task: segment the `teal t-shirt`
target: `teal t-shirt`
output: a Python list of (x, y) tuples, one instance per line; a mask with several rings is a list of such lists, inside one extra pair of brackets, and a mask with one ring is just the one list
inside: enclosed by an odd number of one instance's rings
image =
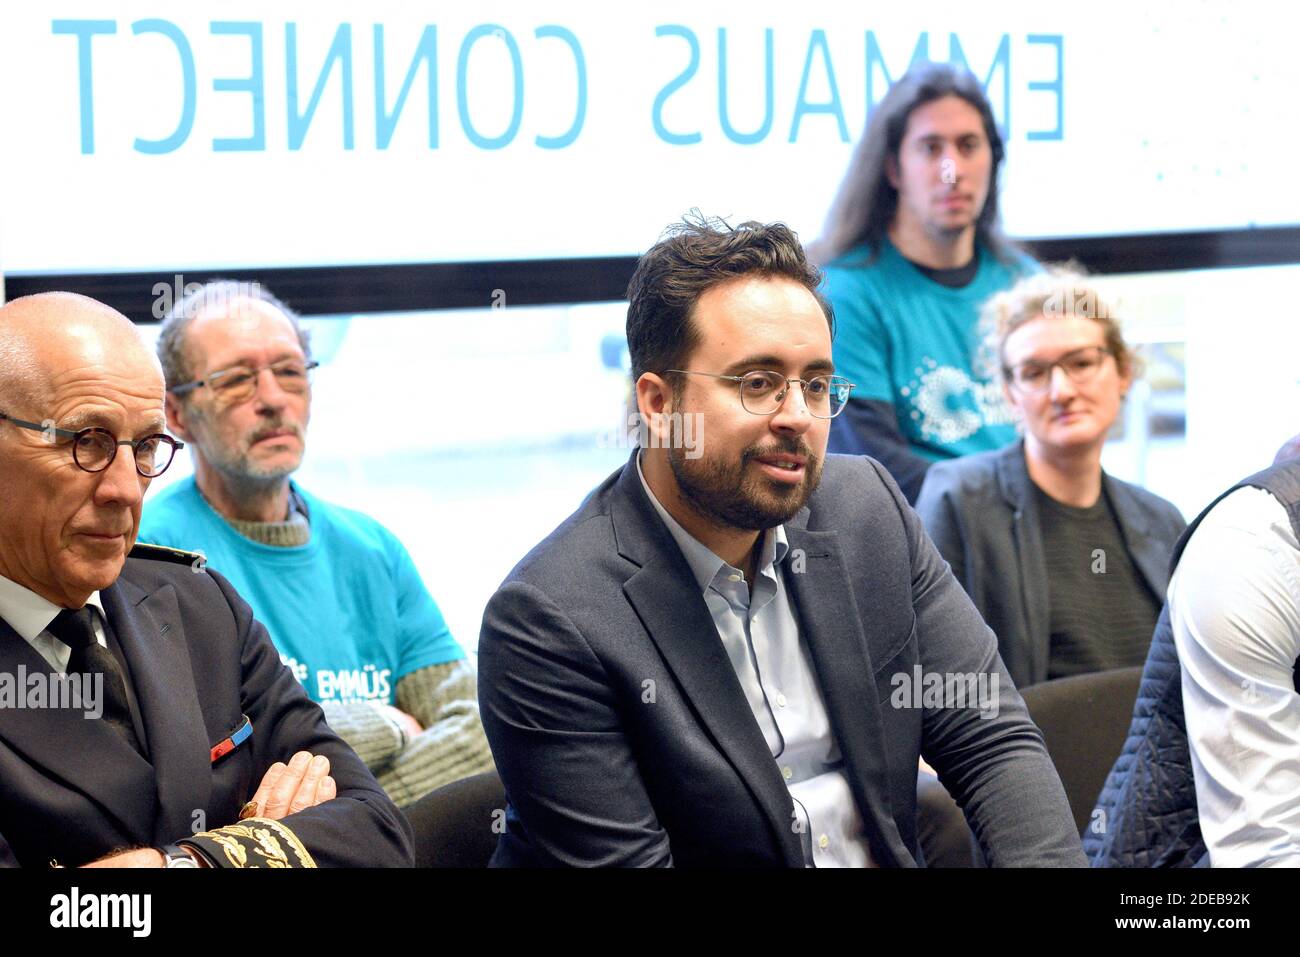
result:
[(875, 261), (870, 263), (866, 245), (846, 253), (827, 266), (824, 290), (835, 311), (836, 326), (833, 353), (837, 373), (855, 383), (852, 398), (885, 401), (895, 407), (900, 431), (916, 453), (932, 461), (1001, 448), (1018, 438), (999, 383), (976, 368), (975, 358), (980, 348), (979, 312), (986, 299), (1040, 268), (1030, 257), (1021, 255), (1015, 266), (1006, 265), (977, 243), (978, 266), (974, 279), (963, 288), (948, 288), (926, 276), (885, 238)]
[(464, 658), (464, 652), (452, 635), (404, 547), (388, 529), (361, 513), (326, 503), (293, 486), (308, 507), (311, 535), (307, 545), (288, 547), (266, 545), (241, 536), (204, 500), (191, 476), (166, 488), (145, 503), (138, 540), (203, 553), (208, 566), (228, 579), (267, 629), (282, 658), (314, 700), (373, 700), (393, 704), (396, 681), (413, 670)]

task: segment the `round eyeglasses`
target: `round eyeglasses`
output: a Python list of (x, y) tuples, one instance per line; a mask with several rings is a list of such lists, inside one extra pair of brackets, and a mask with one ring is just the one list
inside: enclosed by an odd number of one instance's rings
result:
[(781, 408), (789, 392), (789, 385), (796, 382), (801, 386), (806, 407), (813, 417), (829, 419), (838, 415), (847, 403), (854, 384), (842, 377), (833, 375), (821, 375), (806, 379), (787, 377), (775, 371), (757, 370), (738, 376), (670, 369), (669, 373), (704, 376), (738, 382), (742, 407), (748, 412), (758, 415), (773, 415)]
[(0, 420), (6, 420), (18, 427), (43, 433), (49, 441), (70, 440), (74, 462), (82, 470), (93, 473), (102, 472), (112, 464), (121, 445), (132, 447), (137, 473), (146, 478), (154, 478), (164, 473), (173, 460), (176, 450), (184, 448), (184, 443), (166, 434), (156, 433), (133, 440), (118, 440), (106, 428), (92, 427), (75, 431), (56, 428), (49, 422), (42, 424), (21, 420), (0, 412)]

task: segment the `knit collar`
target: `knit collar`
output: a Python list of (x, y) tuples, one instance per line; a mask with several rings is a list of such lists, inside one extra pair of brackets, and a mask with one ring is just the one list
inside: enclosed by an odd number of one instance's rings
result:
[(234, 519), (223, 516), (223, 520), (242, 536), (260, 544), (279, 547), (301, 547), (310, 541), (310, 526), (307, 506), (295, 488), (291, 484), (289, 499), (289, 511), (286, 520), (274, 522), (257, 522)]

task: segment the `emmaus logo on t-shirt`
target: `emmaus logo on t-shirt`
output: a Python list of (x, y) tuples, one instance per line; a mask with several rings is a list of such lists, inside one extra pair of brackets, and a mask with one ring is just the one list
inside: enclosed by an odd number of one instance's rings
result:
[(915, 378), (899, 390), (904, 404), (910, 407), (910, 417), (922, 438), (945, 445), (958, 442), (974, 434), (986, 425), (1005, 425), (1015, 420), (996, 381), (975, 381), (967, 371), (942, 364), (927, 356), (915, 371)]
[(319, 669), (315, 671), (315, 689), (311, 688), (308, 666), (296, 659), (281, 655), (282, 661), (292, 672), (297, 680), (304, 684), (313, 698), (318, 701), (333, 701), (350, 702), (360, 700), (378, 700), (386, 702), (391, 698), (391, 668), (380, 668), (373, 664), (367, 664), (359, 668), (332, 670)]

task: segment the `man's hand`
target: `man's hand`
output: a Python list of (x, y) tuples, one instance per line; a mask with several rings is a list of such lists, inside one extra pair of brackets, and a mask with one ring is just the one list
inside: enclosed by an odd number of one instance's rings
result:
[(396, 707), (387, 704), (377, 706), (381, 712), (398, 725), (404, 732), (408, 741), (412, 740), (424, 730), (418, 720), (408, 713)]
[[(288, 765), (278, 762), (272, 765), (265, 774), (253, 799), (257, 804), (256, 816), (276, 820), (328, 801), (336, 796), (336, 784), (329, 774), (329, 759), (323, 755), (314, 755), (302, 750), (293, 756)], [(83, 866), (97, 868), (160, 868), (165, 866), (166, 860), (157, 848), (140, 848), (112, 855)]]
[[(336, 784), (329, 775), (329, 762), (327, 757), (303, 751), (295, 754), (287, 765), (280, 762), (273, 764), (265, 774), (253, 799), (257, 804), (256, 816), (276, 820), (333, 799), (336, 795)], [(85, 865), (89, 868), (160, 868), (165, 866), (166, 860), (157, 848), (140, 848), (115, 854)]]
[(323, 755), (314, 756), (302, 750), (294, 755), (288, 765), (277, 761), (268, 769), (252, 799), (257, 805), (256, 816), (276, 820), (328, 801), (336, 797), (336, 784), (329, 774), (329, 759)]

